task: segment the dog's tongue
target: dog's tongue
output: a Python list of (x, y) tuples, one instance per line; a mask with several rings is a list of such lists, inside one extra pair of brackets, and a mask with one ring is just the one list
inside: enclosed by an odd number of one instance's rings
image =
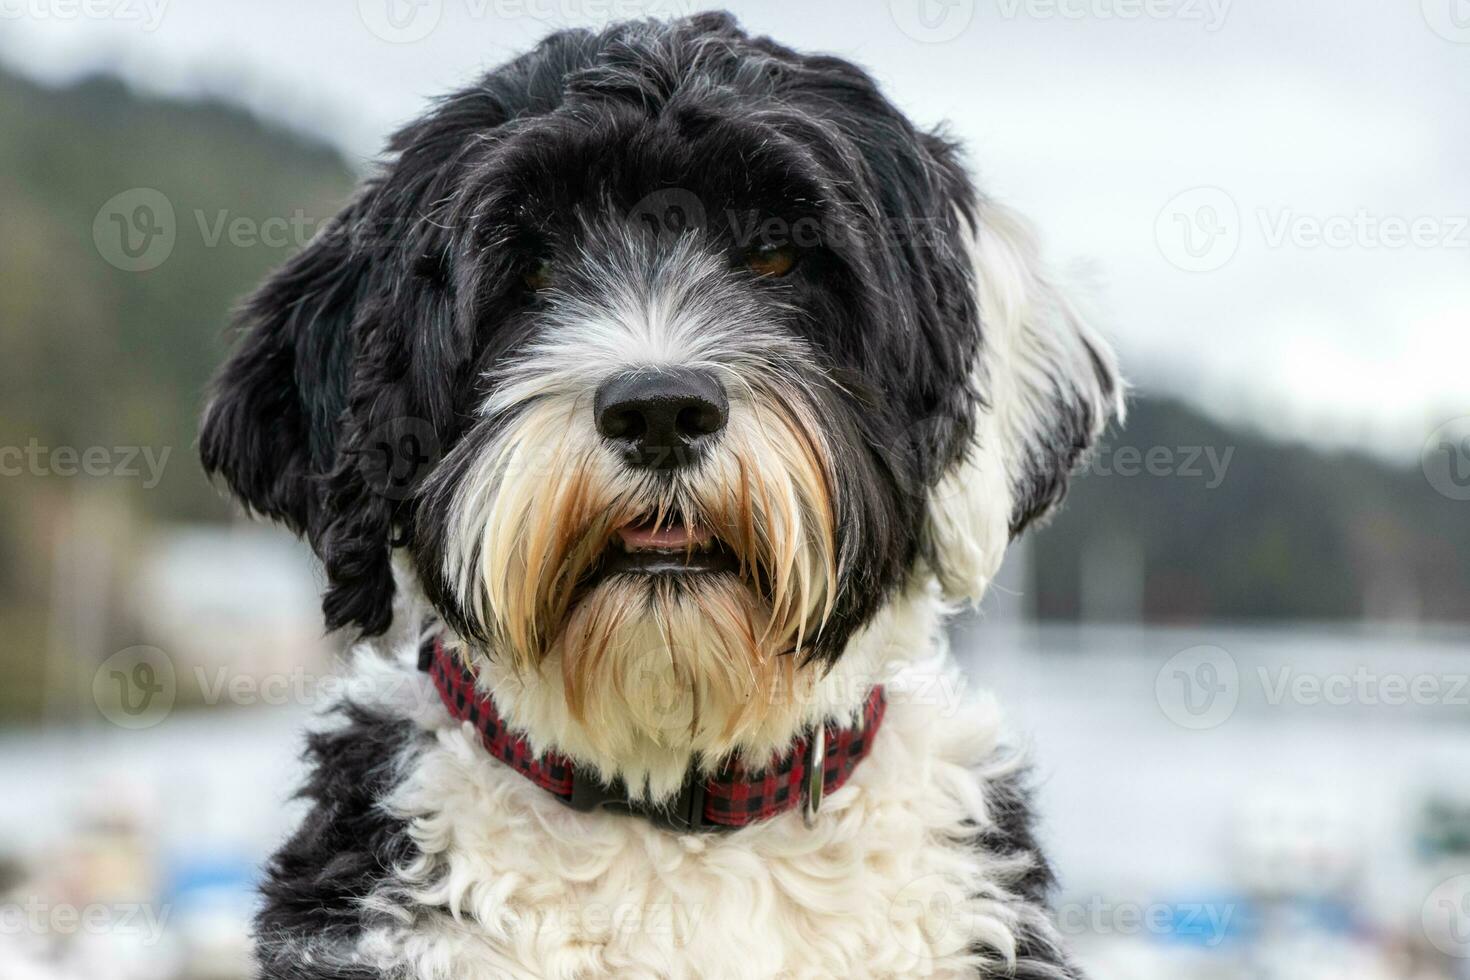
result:
[(700, 529), (693, 529), (681, 522), (656, 528), (651, 522), (645, 524), (626, 526), (617, 531), (625, 547), (630, 550), (684, 550), (691, 547), (701, 547), (712, 539), (710, 532)]

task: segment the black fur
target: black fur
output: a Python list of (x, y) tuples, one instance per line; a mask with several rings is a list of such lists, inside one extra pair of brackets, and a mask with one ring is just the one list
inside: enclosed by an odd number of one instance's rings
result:
[(411, 858), (414, 849), (402, 822), (383, 811), (383, 802), (397, 782), (395, 767), (415, 742), (429, 737), (411, 722), (387, 717), (349, 702), (339, 709), (341, 725), (309, 737), (306, 759), (310, 767), (309, 781), (300, 794), (312, 807), (296, 834), (272, 857), (261, 889), (264, 903), (254, 925), (263, 980), (378, 980), (378, 974), (350, 962), (351, 952), (365, 925), (374, 917), (361, 903), (386, 880), (393, 868)]
[[(1030, 772), (1023, 768), (1007, 777), (986, 781), (986, 800), (991, 822), (975, 834), (976, 849), (1004, 858), (1013, 857), (1025, 860), (1025, 869), (1019, 877), (1008, 882), (1009, 888), (1036, 914), (1050, 909), (1057, 881), (1036, 836), (1034, 796), (1029, 784)], [(1059, 974), (1074, 980), (1082, 980), (1083, 975), (1071, 962), (1068, 953), (1058, 945), (1056, 936), (1049, 923), (1044, 926), (1024, 920), (1017, 927), (1016, 980), (1055, 980)]]
[(1098, 429), (1109, 420), (1097, 418), (1095, 405), (1114, 405), (1120, 382), (1098, 352), (1088, 344), (1087, 351), (1092, 375), (1087, 381), (1098, 386), (1098, 398), (1090, 398), (1076, 389), (1077, 379), (1053, 378), (1051, 428), (1035, 434), (1013, 482), (1015, 501), (1010, 526), (1012, 538), (1055, 511), (1066, 495), (1071, 475), (1082, 463), (1095, 442)]
[(1055, 883), (1053, 872), (1044, 857), (1036, 836), (1033, 794), (1026, 782), (1029, 774), (1023, 769), (1007, 778), (986, 781), (986, 801), (992, 823), (977, 834), (976, 841), (981, 850), (1003, 856), (1026, 855), (1032, 857), (1028, 869), (1022, 878), (1011, 883), (1012, 890), (1032, 904), (1045, 905), (1050, 899)]

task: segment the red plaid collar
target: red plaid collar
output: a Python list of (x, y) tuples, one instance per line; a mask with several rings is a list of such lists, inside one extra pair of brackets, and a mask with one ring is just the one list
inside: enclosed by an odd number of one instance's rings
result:
[[(806, 797), (804, 787), (816, 743), (808, 734), (798, 738), (787, 753), (762, 770), (751, 770), (737, 762), (730, 762), (712, 777), (702, 779), (692, 770), (679, 797), (669, 805), (656, 807), (630, 799), (620, 779), (609, 786), (558, 752), (534, 756), (525, 737), (511, 730), (500, 716), (492, 700), (476, 687), (470, 671), (436, 638), (426, 642), (421, 654), (421, 667), (430, 674), (446, 708), (455, 719), (473, 724), (488, 752), (572, 808), (585, 811), (600, 809), (641, 815), (663, 828), (680, 832), (729, 830), (756, 823), (797, 807)], [(871, 748), (887, 707), (883, 687), (874, 687), (865, 704), (861, 726), (853, 728), (830, 722), (824, 727), (822, 797), (842, 787)]]

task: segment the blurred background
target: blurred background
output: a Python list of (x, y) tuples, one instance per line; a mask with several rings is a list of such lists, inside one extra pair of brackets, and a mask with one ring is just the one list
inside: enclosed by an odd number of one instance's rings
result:
[[(1009, 557), (1002, 585), (952, 637), (975, 690), (993, 689), (1036, 757), (1044, 835), (1061, 875), (1060, 923), (1096, 980), (1463, 980), (1470, 977), (1470, 166), (1470, 2), (1454, 0), (872, 0), (863, 4), (776, 0), (731, 4), (750, 29), (863, 62), (913, 117), (964, 139), (982, 187), (1034, 218), (1054, 260), (1095, 284), (1135, 393), (1127, 426), (1112, 431), (1060, 517)], [(293, 823), (299, 732), (330, 691), (340, 651), (321, 634), (313, 559), (283, 531), (247, 523), (203, 481), (194, 453), (195, 423), (231, 305), (336, 212), (398, 122), (556, 27), (694, 10), (682, 0), (266, 0), (0, 0), (0, 886), (0, 979), (234, 980), (248, 975), (248, 919), (258, 866)]]

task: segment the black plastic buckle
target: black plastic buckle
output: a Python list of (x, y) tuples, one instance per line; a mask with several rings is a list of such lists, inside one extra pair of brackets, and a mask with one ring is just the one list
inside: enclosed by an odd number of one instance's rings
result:
[(571, 798), (565, 801), (570, 808), (580, 812), (597, 810), (644, 818), (661, 829), (676, 833), (695, 833), (718, 829), (718, 825), (706, 824), (703, 815), (706, 794), (704, 779), (695, 768), (691, 768), (677, 797), (667, 805), (656, 805), (630, 799), (625, 784), (621, 777), (606, 785), (594, 775), (580, 769), (573, 770)]

